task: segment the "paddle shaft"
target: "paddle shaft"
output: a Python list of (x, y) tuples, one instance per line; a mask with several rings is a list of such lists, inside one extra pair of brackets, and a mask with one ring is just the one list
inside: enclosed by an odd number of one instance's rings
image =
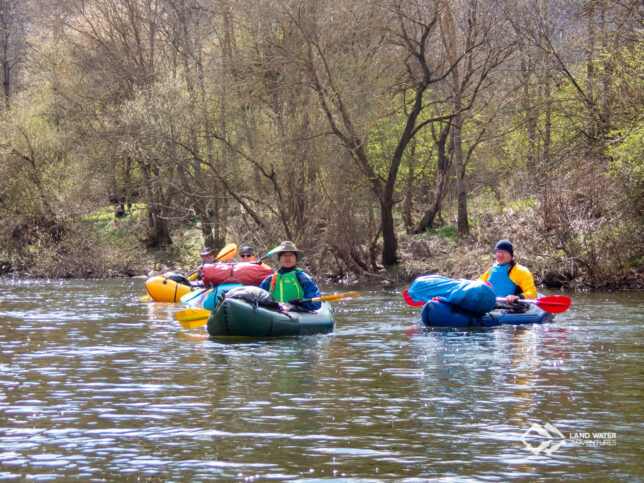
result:
[(325, 301), (337, 301), (350, 299), (359, 297), (360, 293), (353, 291), (353, 292), (349, 292), (318, 297), (305, 299), (297, 299), (299, 304), (300, 303), (318, 302)]
[[(186, 309), (176, 313), (175, 316), (184, 328), (191, 329), (200, 327), (206, 324), (211, 311), (204, 309)], [(300, 299), (301, 303), (324, 301), (341, 301), (356, 298), (360, 295), (358, 292), (352, 291), (354, 292), (349, 292), (307, 299)]]
[[(519, 299), (515, 302), (522, 303), (532, 304), (536, 305), (543, 310), (550, 313), (561, 313), (567, 310), (571, 303), (571, 299), (566, 296), (556, 295), (554, 296), (549, 296), (536, 299)], [(507, 300), (503, 297), (498, 297), (496, 300), (500, 302), (504, 302)]]
[[(571, 299), (566, 296), (557, 295), (553, 296), (549, 296), (536, 299), (518, 299), (516, 302), (532, 304), (536, 305), (543, 310), (550, 313), (561, 313), (567, 310), (571, 303)], [(403, 296), (406, 303), (411, 306), (423, 306), (427, 301), (414, 301), (408, 293), (408, 290), (404, 290)], [(506, 297), (498, 297), (495, 299), (499, 302), (506, 302)]]
[(273, 255), (279, 247), (276, 247), (271, 250), (265, 255), (258, 260), (260, 262)]

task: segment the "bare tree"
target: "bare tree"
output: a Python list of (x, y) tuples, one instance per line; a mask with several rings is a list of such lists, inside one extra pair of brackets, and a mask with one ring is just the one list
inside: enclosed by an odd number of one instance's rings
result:
[(3, 89), (2, 90), (5, 108), (9, 107), (10, 99), (13, 90), (14, 74), (17, 68), (25, 56), (26, 46), (25, 32), (28, 27), (30, 16), (29, 10), (30, 6), (27, 0), (0, 0), (0, 78), (2, 82)]
[(458, 233), (462, 236), (469, 234), (469, 225), (467, 209), (467, 187), (466, 176), (467, 160), (475, 146), (471, 147), (468, 155), (464, 154), (463, 139), (463, 125), (476, 102), (481, 89), (495, 89), (488, 77), (509, 55), (513, 43), (507, 37), (507, 31), (503, 28), (504, 14), (493, 5), (491, 7), (478, 0), (467, 0), (463, 2), (448, 2), (442, 12), (440, 25), (445, 51), (453, 67), (447, 82), (451, 93), (452, 107), (451, 131), (453, 151), (453, 163), (456, 173), (456, 180), (458, 215)]
[(136, 140), (137, 147), (124, 151), (123, 159), (128, 159), (137, 166), (137, 172), (142, 183), (141, 189), (136, 189), (147, 203), (148, 215), (148, 233), (144, 242), (151, 247), (172, 243), (167, 225), (168, 209), (168, 199), (172, 198), (172, 183), (166, 186), (157, 183), (159, 175), (171, 179), (175, 170), (171, 165), (166, 169), (162, 159), (154, 156), (140, 156), (141, 140), (136, 132), (124, 133), (114, 109), (123, 103), (134, 98), (138, 90), (144, 89), (156, 82), (163, 67), (164, 47), (160, 40), (160, 25), (163, 20), (159, 0), (91, 0), (67, 2), (64, 13), (57, 15), (58, 27), (74, 56), (77, 69), (85, 76), (86, 88), (81, 92), (67, 92), (67, 96), (74, 99), (87, 116), (93, 117), (96, 138), (112, 144), (119, 153), (126, 140)]
[[(584, 136), (589, 143), (603, 142), (611, 129), (611, 110), (612, 100), (610, 95), (614, 72), (612, 56), (607, 54), (635, 33), (642, 18), (641, 3), (636, 0), (621, 1), (615, 0), (587, 0), (573, 3), (562, 1), (548, 2), (528, 1), (513, 3), (508, 8), (508, 18), (524, 42), (538, 50), (539, 54), (553, 66), (557, 76), (554, 81), (564, 80), (570, 85), (575, 96), (574, 103), (570, 103), (569, 119), (576, 134)], [(576, 69), (581, 59), (585, 59), (586, 70)]]
[(437, 123), (440, 128), (437, 132), (435, 123), (431, 127), (432, 134), (436, 150), (436, 155), (437, 159), (436, 168), (436, 180), (431, 201), (424, 212), (416, 227), (416, 232), (420, 233), (425, 231), (432, 226), (435, 218), (440, 211), (448, 179), (448, 171), (450, 167), (452, 154), (451, 156), (447, 149), (453, 152), (453, 146), (450, 150), (447, 145), (449, 137), (451, 126), (450, 122)]
[[(322, 2), (313, 5), (303, 1), (287, 12), (299, 32), (305, 47), (304, 56), (297, 59), (317, 96), (332, 133), (336, 136), (365, 176), (380, 207), (380, 219), (383, 241), (382, 262), (385, 266), (397, 263), (397, 238), (393, 215), (397, 175), (410, 142), (419, 131), (432, 123), (452, 115), (427, 118), (428, 107), (425, 95), (431, 85), (443, 81), (456, 65), (440, 54), (439, 20), (445, 2), (437, 1), (421, 5), (415, 2), (396, 2), (372, 4), (367, 10), (342, 3), (342, 16), (337, 16)], [(379, 167), (384, 162), (369, 153), (368, 142), (371, 126), (387, 118), (393, 118), (392, 114), (402, 118), (394, 149), (383, 170)], [(388, 83), (378, 79), (383, 71), (389, 74)], [(392, 100), (393, 95), (394, 113), (389, 112)], [(347, 64), (354, 70), (347, 76)], [(340, 20), (347, 20), (345, 25), (339, 24)]]

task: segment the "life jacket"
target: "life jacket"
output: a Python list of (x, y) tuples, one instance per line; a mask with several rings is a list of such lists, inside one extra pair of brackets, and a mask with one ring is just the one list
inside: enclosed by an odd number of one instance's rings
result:
[[(514, 261), (509, 264), (508, 273), (508, 278), (517, 286), (514, 292), (508, 292), (498, 296), (504, 297), (508, 295), (517, 295), (527, 299), (532, 299), (537, 297), (537, 292), (532, 275), (529, 269), (523, 265), (517, 264)], [(492, 271), (491, 267), (478, 279), (492, 283), (489, 279)], [(495, 291), (497, 295), (501, 292), (497, 292), (497, 286), (493, 283)]]
[(280, 302), (287, 302), (294, 298), (304, 298), (304, 291), (297, 277), (298, 273), (302, 272), (303, 270), (299, 268), (295, 268), (295, 269), (284, 274), (277, 272), (272, 276), (269, 292), (272, 294), (274, 298)]
[(489, 276), (487, 280), (492, 286), (497, 297), (505, 297), (509, 295), (515, 295), (517, 291), (518, 286), (509, 276), (510, 272), (515, 264), (511, 262), (511, 263), (500, 265), (495, 264), (491, 269)]

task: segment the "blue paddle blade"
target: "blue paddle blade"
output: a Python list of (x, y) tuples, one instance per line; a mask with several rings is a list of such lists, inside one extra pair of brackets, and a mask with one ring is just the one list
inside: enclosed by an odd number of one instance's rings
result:
[(202, 299), (202, 295), (208, 290), (206, 289), (198, 289), (200, 290), (193, 291), (186, 294), (180, 298), (180, 302), (186, 304), (191, 304), (198, 300)]

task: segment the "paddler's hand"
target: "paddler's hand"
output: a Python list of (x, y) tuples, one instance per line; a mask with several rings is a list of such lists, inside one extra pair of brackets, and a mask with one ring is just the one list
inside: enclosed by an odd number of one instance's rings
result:
[(515, 295), (508, 295), (506, 298), (506, 303), (508, 304), (512, 304), (519, 300), (519, 297)]

